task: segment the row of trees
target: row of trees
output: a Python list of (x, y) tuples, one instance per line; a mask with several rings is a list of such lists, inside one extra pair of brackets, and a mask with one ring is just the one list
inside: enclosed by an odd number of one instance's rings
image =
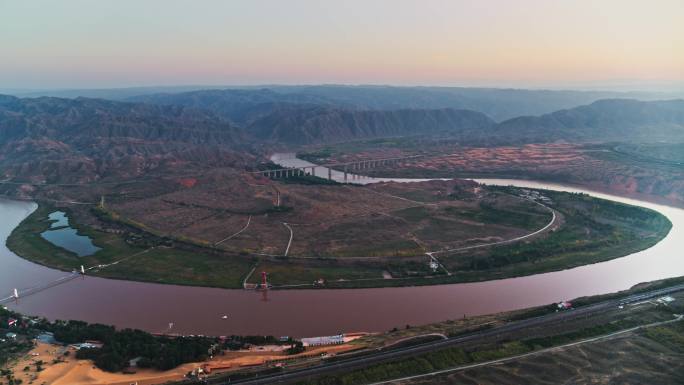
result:
[(174, 338), (159, 336), (155, 336), (143, 331), (130, 329), (117, 330), (111, 326), (99, 324), (90, 324), (80, 321), (58, 321), (48, 326), (57, 340), (64, 343), (74, 343), (89, 340), (97, 340), (104, 344), (102, 348), (81, 348), (77, 354), (78, 359), (92, 359), (97, 367), (103, 370), (113, 372), (119, 371), (128, 366), (131, 359), (142, 357), (136, 364), (140, 367), (150, 367), (162, 370), (168, 370), (184, 363), (205, 360), (211, 347), (218, 342), (216, 338), (202, 337), (182, 337)]
[[(171, 369), (184, 363), (206, 360), (211, 350), (228, 349), (234, 350), (241, 349), (248, 345), (262, 345), (271, 344), (290, 345), (293, 353), (303, 351), (303, 346), (288, 338), (284, 340), (271, 336), (232, 336), (222, 340), (212, 337), (174, 337), (156, 336), (140, 330), (128, 329), (118, 330), (111, 325), (93, 324), (81, 321), (61, 321), (49, 322), (44, 319), (34, 319), (30, 324), (24, 323), (14, 328), (18, 332), (33, 336), (45, 331), (53, 333), (56, 340), (65, 344), (82, 343), (91, 340), (103, 343), (102, 348), (83, 348), (78, 351), (76, 357), (80, 359), (91, 359), (99, 369), (115, 373), (127, 367), (131, 359), (140, 358), (137, 362), (138, 367), (165, 370)], [(25, 347), (20, 345), (18, 341), (10, 346), (8, 341), (0, 351), (0, 364), (19, 350), (23, 351), (30, 347), (31, 343), (26, 337), (20, 340), (30, 345)], [(10, 318), (23, 319), (19, 314), (0, 307), (0, 330), (8, 331), (4, 327)]]
[(212, 347), (235, 350), (244, 348), (248, 344), (255, 345), (278, 344), (291, 346), (292, 354), (304, 351), (301, 342), (297, 343), (291, 339), (282, 340), (272, 336), (232, 336), (221, 341), (212, 337), (179, 337), (175, 338), (160, 336), (155, 336), (143, 331), (130, 329), (116, 330), (113, 326), (98, 324), (91, 324), (81, 321), (56, 321), (45, 326), (46, 330), (53, 332), (56, 339), (61, 342), (70, 344), (83, 342), (89, 340), (96, 340), (103, 343), (103, 348), (83, 348), (78, 351), (77, 358), (82, 359), (92, 359), (97, 367), (105, 371), (114, 372), (120, 371), (129, 365), (129, 360), (140, 357), (137, 363), (138, 367), (165, 370), (171, 369), (185, 363), (206, 360)]

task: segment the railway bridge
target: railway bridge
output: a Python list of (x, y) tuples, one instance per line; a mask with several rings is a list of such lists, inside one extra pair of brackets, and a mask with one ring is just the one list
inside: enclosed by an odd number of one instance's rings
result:
[[(401, 162), (413, 160), (424, 157), (422, 155), (415, 155), (411, 156), (360, 160), (348, 162), (317, 165), (309, 165), (298, 167), (292, 167), (257, 171), (252, 173), (276, 179), (307, 175), (325, 177), (329, 180), (333, 180), (333, 169), (343, 173), (343, 179), (345, 183), (350, 179), (355, 179), (360, 177), (359, 172), (363, 170), (368, 170), (391, 165), (396, 165)], [(322, 172), (317, 175), (317, 168)]]

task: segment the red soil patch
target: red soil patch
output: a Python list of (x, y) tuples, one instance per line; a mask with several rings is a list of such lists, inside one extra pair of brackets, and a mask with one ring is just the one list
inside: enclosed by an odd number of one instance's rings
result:
[(187, 188), (190, 188), (195, 186), (197, 182), (197, 179), (193, 178), (183, 178), (185, 179), (181, 179), (177, 182), (181, 185)]

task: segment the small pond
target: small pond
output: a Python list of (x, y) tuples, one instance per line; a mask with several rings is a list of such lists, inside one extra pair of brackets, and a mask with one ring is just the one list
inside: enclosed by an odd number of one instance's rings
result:
[(65, 212), (60, 211), (56, 211), (48, 215), (48, 219), (52, 222), (50, 228), (53, 229), (70, 226), (69, 225), (69, 221), (67, 216)]
[(94, 245), (89, 237), (78, 234), (76, 229), (70, 227), (68, 218), (65, 212), (57, 211), (50, 214), (48, 217), (52, 222), (49, 230), (40, 233), (42, 237), (53, 244), (76, 254), (80, 257), (92, 255), (101, 249)]

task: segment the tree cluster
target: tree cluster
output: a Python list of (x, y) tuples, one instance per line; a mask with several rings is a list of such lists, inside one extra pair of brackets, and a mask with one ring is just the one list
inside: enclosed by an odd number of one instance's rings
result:
[(103, 370), (111, 372), (119, 371), (128, 366), (130, 360), (141, 357), (136, 366), (143, 367), (150, 367), (162, 370), (168, 370), (184, 363), (203, 360), (207, 358), (209, 349), (218, 341), (214, 338), (202, 337), (179, 337), (175, 338), (159, 336), (155, 336), (143, 331), (130, 329), (117, 330), (111, 326), (96, 324), (90, 324), (80, 321), (57, 321), (51, 325), (51, 330), (58, 341), (66, 343), (83, 342), (89, 340), (95, 340), (103, 343), (103, 348), (83, 348), (78, 351), (77, 358), (82, 359), (92, 359), (97, 367)]

